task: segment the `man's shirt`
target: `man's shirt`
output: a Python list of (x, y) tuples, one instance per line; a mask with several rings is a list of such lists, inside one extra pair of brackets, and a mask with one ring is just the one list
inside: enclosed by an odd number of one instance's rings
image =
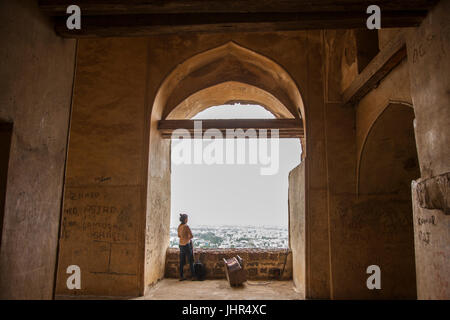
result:
[(189, 243), (189, 242), (193, 237), (192, 233), (188, 225), (186, 224), (180, 224), (178, 228), (178, 237), (180, 238), (179, 243), (182, 247), (183, 246)]

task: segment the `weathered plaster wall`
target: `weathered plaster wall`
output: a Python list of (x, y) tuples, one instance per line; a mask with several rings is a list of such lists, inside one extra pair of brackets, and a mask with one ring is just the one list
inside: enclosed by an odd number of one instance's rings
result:
[(0, 299), (51, 299), (53, 293), (63, 179), (75, 57), (76, 41), (61, 39), (55, 35), (51, 22), (44, 17), (37, 7), (37, 1), (0, 1), (0, 121), (10, 122), (14, 124), (11, 145), (0, 259)]
[[(147, 150), (146, 128), (148, 121), (146, 117), (147, 43), (146, 39), (97, 39), (79, 41), (77, 61), (64, 199), (64, 208), (61, 227), (57, 285), (57, 295), (137, 296), (141, 293), (143, 267), (145, 219)], [(81, 290), (68, 290), (66, 286), (66, 268), (73, 264), (81, 267)]]
[(449, 133), (450, 115), (450, 97), (448, 93), (450, 85), (450, 76), (447, 71), (450, 67), (449, 53), (450, 49), (450, 0), (442, 0), (423, 22), (420, 27), (410, 33), (407, 42), (409, 60), (409, 70), (411, 77), (411, 91), (416, 117), (416, 126), (415, 130), (422, 176), (423, 178), (435, 176), (450, 171), (450, 137)]
[(305, 248), (306, 244), (305, 239), (305, 167), (304, 162), (302, 162), (289, 173), (289, 241), (292, 254), (293, 281), (297, 291), (301, 293), (304, 297), (305, 293), (305, 285), (306, 281), (305, 274), (306, 265), (305, 262), (306, 252)]
[[(413, 182), (412, 186), (414, 221), (415, 262), (416, 266), (417, 284), (417, 299), (443, 299), (448, 300), (450, 297), (449, 280), (450, 274), (450, 256), (449, 252), (450, 234), (450, 217), (437, 209), (433, 210), (420, 207), (417, 195), (417, 184)], [(422, 178), (415, 181), (418, 182), (422, 181)]]
[(171, 204), (170, 171), (171, 162), (170, 155), (170, 140), (163, 140), (157, 129), (156, 121), (161, 119), (161, 115), (157, 111), (152, 113), (151, 120), (153, 124), (151, 127), (150, 140), (149, 166), (146, 215), (145, 248), (145, 265), (144, 280), (145, 290), (157, 281), (163, 278), (164, 274), (164, 267), (166, 256), (166, 252), (169, 245), (170, 237), (170, 202)]
[[(247, 272), (247, 280), (288, 280), (292, 279), (292, 252), (288, 249), (269, 249), (265, 250), (261, 249), (195, 249), (194, 253), (196, 262), (198, 260), (204, 264), (206, 272), (205, 279), (226, 279), (223, 258), (227, 259), (239, 255), (244, 261), (244, 267)], [(171, 248), (167, 250), (167, 254), (165, 272), (165, 277), (170, 278), (179, 278), (179, 249)], [(185, 275), (190, 275), (189, 266), (186, 264), (183, 270)]]
[(306, 64), (309, 70), (307, 79), (306, 134), (305, 177), (306, 193), (306, 240), (307, 244), (306, 251), (306, 298), (319, 299), (329, 299), (331, 295), (331, 280), (329, 222), (329, 202), (323, 200), (328, 198), (327, 155), (327, 148), (325, 116), (325, 97), (328, 93), (324, 90), (327, 75), (324, 69), (325, 50), (322, 32), (316, 31), (308, 34), (308, 38), (310, 42), (306, 55), (307, 59)]
[[(420, 27), (410, 33), (407, 41), (408, 61), (409, 70), (411, 77), (411, 92), (416, 117), (415, 124), (415, 132), (421, 172), (421, 178), (415, 181), (420, 182), (426, 179), (433, 179), (437, 182), (439, 176), (450, 172), (450, 97), (449, 93), (450, 83), (450, 27), (450, 0), (442, 0), (429, 14)], [(450, 216), (437, 208), (434, 210), (421, 208), (418, 202), (416, 191), (416, 183), (412, 185), (414, 216), (414, 228), (417, 282), (417, 293), (419, 299), (450, 299), (450, 248), (449, 244), (450, 234)]]
[[(329, 275), (330, 289), (330, 298), (342, 298), (342, 291), (351, 288), (353, 284), (348, 283), (348, 278), (356, 275), (347, 269), (353, 266), (351, 262), (356, 251), (343, 252), (339, 250), (343, 241), (339, 238), (347, 232), (347, 227), (339, 224), (341, 211), (351, 207), (354, 200), (355, 172), (355, 144), (354, 140), (355, 114), (354, 109), (341, 107), (341, 91), (346, 88), (345, 84), (352, 80), (357, 74), (357, 67), (355, 42), (351, 31), (341, 30), (325, 30), (324, 35), (324, 62), (326, 78), (322, 121), (326, 137), (325, 146), (326, 157), (324, 162), (323, 173), (326, 178), (326, 190), (321, 199), (316, 200), (327, 204), (328, 241), (329, 251), (327, 258), (327, 262), (331, 271)], [(311, 191), (306, 189), (307, 193)]]

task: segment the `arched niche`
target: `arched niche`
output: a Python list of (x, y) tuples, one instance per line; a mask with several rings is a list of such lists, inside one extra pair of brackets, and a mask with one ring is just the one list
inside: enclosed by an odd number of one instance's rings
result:
[(354, 258), (360, 265), (366, 266), (372, 263), (378, 265), (382, 270), (385, 283), (381, 295), (377, 296), (372, 292), (362, 291), (369, 298), (416, 299), (413, 216), (411, 198), (411, 181), (417, 179), (420, 175), (414, 132), (414, 110), (407, 104), (395, 102), (390, 102), (372, 124), (364, 141), (359, 164), (358, 181), (358, 198), (353, 209), (352, 219), (346, 222), (353, 225), (348, 232), (353, 234), (356, 240), (353, 246), (360, 246), (360, 253)]
[(407, 104), (396, 102), (390, 102), (373, 123), (365, 139), (360, 158), (358, 174), (358, 194), (363, 195), (390, 194), (395, 194), (402, 195), (409, 198), (410, 190), (410, 182), (420, 176), (413, 124), (414, 118), (414, 110)]

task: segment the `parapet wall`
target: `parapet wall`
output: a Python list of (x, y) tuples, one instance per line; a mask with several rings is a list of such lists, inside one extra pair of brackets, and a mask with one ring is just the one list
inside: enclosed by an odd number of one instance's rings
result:
[[(206, 267), (206, 279), (222, 279), (226, 278), (225, 272), (223, 258), (227, 259), (239, 255), (244, 261), (244, 266), (247, 271), (247, 276), (248, 280), (288, 280), (292, 279), (292, 254), (290, 249), (194, 249), (195, 262), (199, 259)], [(179, 278), (179, 248), (169, 248), (166, 255), (165, 278)], [(189, 266), (185, 264), (184, 271), (185, 275), (189, 275)]]

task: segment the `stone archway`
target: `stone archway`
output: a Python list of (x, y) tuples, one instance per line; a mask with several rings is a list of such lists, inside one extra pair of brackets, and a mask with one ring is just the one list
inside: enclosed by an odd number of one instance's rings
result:
[[(298, 88), (305, 88), (305, 97), (314, 102), (321, 101), (321, 90), (316, 90), (321, 83), (320, 77), (313, 77), (318, 80), (313, 87), (309, 86), (309, 76), (316, 69), (320, 59), (314, 55), (314, 64), (306, 63), (312, 59), (309, 55), (300, 55), (298, 60), (292, 60), (292, 55), (285, 56), (283, 47), (277, 46), (266, 47), (266, 41), (250, 41), (245, 34), (240, 36), (217, 38), (193, 43), (189, 40), (180, 42), (177, 37), (164, 38), (169, 44), (158, 38), (91, 39), (80, 41), (78, 49), (68, 157), (65, 184), (58, 257), (55, 296), (89, 295), (100, 296), (132, 296), (143, 295), (148, 287), (164, 277), (164, 262), (169, 241), (170, 211), (170, 140), (164, 138), (157, 126), (169, 106), (176, 108), (210, 88), (232, 85), (227, 101), (250, 101), (263, 104), (277, 113), (277, 119), (265, 119), (290, 123), (295, 122), (298, 128), (304, 122), (303, 99)], [(278, 35), (274, 37), (289, 46), (293, 46), (292, 53), (317, 45), (304, 35)], [(82, 272), (82, 287), (80, 291), (73, 291), (66, 287), (67, 267), (78, 264)], [(204, 82), (202, 77), (211, 80), (214, 72), (231, 64), (240, 68), (231, 68), (226, 76)], [(233, 91), (241, 88), (252, 94), (233, 97)], [(258, 52), (239, 46), (229, 39), (245, 43), (247, 47), (256, 48)], [(311, 156), (316, 152), (315, 161), (324, 154), (310, 148)], [(308, 180), (308, 166), (305, 160), (305, 184)], [(207, 73), (199, 72), (208, 63)], [(202, 99), (201, 108), (209, 104)], [(315, 122), (322, 118), (316, 114)], [(307, 65), (309, 71), (300, 68)], [(311, 137), (319, 132), (311, 131)], [(186, 94), (180, 95), (179, 88)], [(303, 145), (303, 155), (307, 151)], [(311, 167), (313, 171), (321, 168)]]
[(241, 46), (232, 41), (223, 45), (198, 54), (188, 59), (176, 67), (165, 79), (159, 89), (154, 102), (152, 113), (161, 114), (161, 118), (165, 119), (169, 113), (188, 97), (201, 90), (219, 84), (230, 81), (240, 82), (260, 88), (274, 96), (293, 114), (295, 118), (304, 119), (304, 108), (303, 101), (297, 86), (287, 71), (274, 61), (256, 52)]
[[(158, 129), (158, 121), (165, 119), (189, 119), (197, 113), (217, 103), (233, 101), (241, 101), (257, 103), (263, 106), (278, 118), (292, 119), (304, 125), (304, 105), (299, 89), (288, 73), (276, 62), (254, 51), (240, 46), (234, 42), (229, 42), (218, 47), (196, 54), (180, 64), (166, 76), (156, 94), (151, 113), (149, 155), (145, 248), (144, 289), (164, 276), (163, 271), (166, 251), (168, 246), (170, 207), (164, 204), (170, 203), (170, 140), (164, 140)], [(305, 148), (302, 144), (302, 151), (305, 152)]]

